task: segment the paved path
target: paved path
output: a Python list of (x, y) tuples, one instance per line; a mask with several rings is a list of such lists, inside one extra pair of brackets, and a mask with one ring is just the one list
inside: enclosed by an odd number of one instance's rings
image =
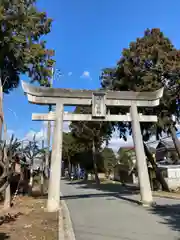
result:
[[(154, 240), (180, 240), (180, 201), (165, 199), (156, 199), (159, 206), (153, 210), (144, 209), (143, 207), (131, 202), (125, 201), (119, 197), (114, 197), (112, 193), (102, 191), (94, 189), (89, 189), (82, 185), (74, 184), (69, 184), (63, 179), (61, 189), (68, 206), (71, 216), (76, 237), (76, 240)], [(123, 195), (123, 198), (130, 197)], [(136, 198), (136, 196), (131, 196), (131, 198)]]

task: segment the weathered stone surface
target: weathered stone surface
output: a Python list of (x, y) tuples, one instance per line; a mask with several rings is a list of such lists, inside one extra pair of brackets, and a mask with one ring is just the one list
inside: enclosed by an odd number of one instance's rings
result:
[[(110, 121), (115, 122), (128, 121), (126, 122), (132, 121), (132, 117), (128, 114), (124, 115), (106, 115), (105, 118), (93, 118), (91, 114), (80, 114), (68, 113), (64, 112), (63, 117), (63, 121)], [(52, 113), (33, 113), (32, 116), (32, 120), (39, 121), (54, 121), (56, 118), (56, 113), (54, 112), (50, 112)], [(137, 119), (141, 122), (157, 122), (157, 116), (149, 115), (145, 115), (139, 114), (139, 119)]]
[[(86, 99), (86, 98), (91, 99), (92, 99), (92, 94), (94, 93), (103, 92), (105, 91), (95, 90), (74, 89), (53, 88), (41, 87), (36, 87), (27, 83), (23, 81), (22, 80), (22, 85), (24, 92), (33, 96), (46, 97), (56, 97), (67, 98), (65, 97), (72, 98), (77, 98), (75, 97)], [(154, 92), (143, 92), (123, 91), (106, 91), (106, 98), (108, 99), (123, 100), (155, 100), (161, 98), (163, 93), (163, 88)]]

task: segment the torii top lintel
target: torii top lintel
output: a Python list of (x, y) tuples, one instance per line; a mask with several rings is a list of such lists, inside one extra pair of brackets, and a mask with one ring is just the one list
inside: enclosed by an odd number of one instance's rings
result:
[[(92, 100), (92, 96), (93, 94), (104, 93), (106, 96), (106, 100), (110, 100), (135, 101), (145, 101), (156, 102), (156, 104), (153, 104), (154, 106), (159, 104), (159, 100), (163, 95), (163, 88), (153, 92), (144, 92), (122, 91), (112, 91), (94, 90), (72, 89), (55, 88), (43, 87), (37, 87), (27, 83), (24, 81), (22, 81), (22, 86), (24, 93), (28, 95), (28, 100), (32, 103), (39, 104), (43, 104), (45, 105), (50, 103), (54, 104), (56, 103), (58, 99), (69, 99), (68, 103), (72, 100), (72, 101), (76, 99), (83, 100)], [(40, 99), (42, 100), (37, 100)]]

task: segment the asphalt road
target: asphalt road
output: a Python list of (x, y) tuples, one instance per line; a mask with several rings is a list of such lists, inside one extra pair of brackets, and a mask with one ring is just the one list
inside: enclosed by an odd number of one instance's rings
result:
[(119, 193), (115, 195), (114, 193), (100, 190), (87, 188), (86, 185), (76, 184), (69, 184), (69, 181), (62, 180), (61, 189), (69, 209), (76, 238), (76, 240), (154, 240), (180, 240), (180, 201), (176, 200), (161, 199), (157, 198), (155, 199), (157, 203), (157, 207), (150, 209), (145, 209), (142, 207), (131, 201), (125, 200), (126, 198), (132, 200), (139, 198), (139, 195), (127, 195)]

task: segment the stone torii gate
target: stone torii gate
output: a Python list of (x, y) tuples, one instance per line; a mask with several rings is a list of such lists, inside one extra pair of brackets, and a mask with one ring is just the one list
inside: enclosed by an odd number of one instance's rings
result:
[[(154, 107), (159, 105), (160, 98), (163, 96), (163, 88), (154, 92), (143, 92), (121, 91), (86, 90), (37, 87), (33, 86), (22, 81), (22, 87), (30, 103), (42, 105), (56, 105), (56, 109), (55, 112), (39, 114), (41, 113), (32, 114), (32, 120), (41, 121), (55, 121), (55, 130), (53, 136), (53, 140), (50, 173), (47, 209), (52, 212), (59, 210), (60, 194), (61, 164), (62, 160), (62, 143), (63, 121), (115, 121), (113, 122), (122, 121), (130, 121), (132, 124), (133, 141), (134, 141), (137, 163), (141, 197), (141, 201), (144, 206), (151, 205), (153, 201), (145, 155), (142, 137), (140, 127), (140, 122), (157, 122), (157, 116), (143, 115), (138, 113), (138, 107)], [(92, 114), (77, 114), (64, 112), (64, 106), (77, 106), (90, 105), (92, 106)], [(110, 114), (107, 109), (112, 106), (130, 106), (130, 112), (125, 115), (118, 115)]]

